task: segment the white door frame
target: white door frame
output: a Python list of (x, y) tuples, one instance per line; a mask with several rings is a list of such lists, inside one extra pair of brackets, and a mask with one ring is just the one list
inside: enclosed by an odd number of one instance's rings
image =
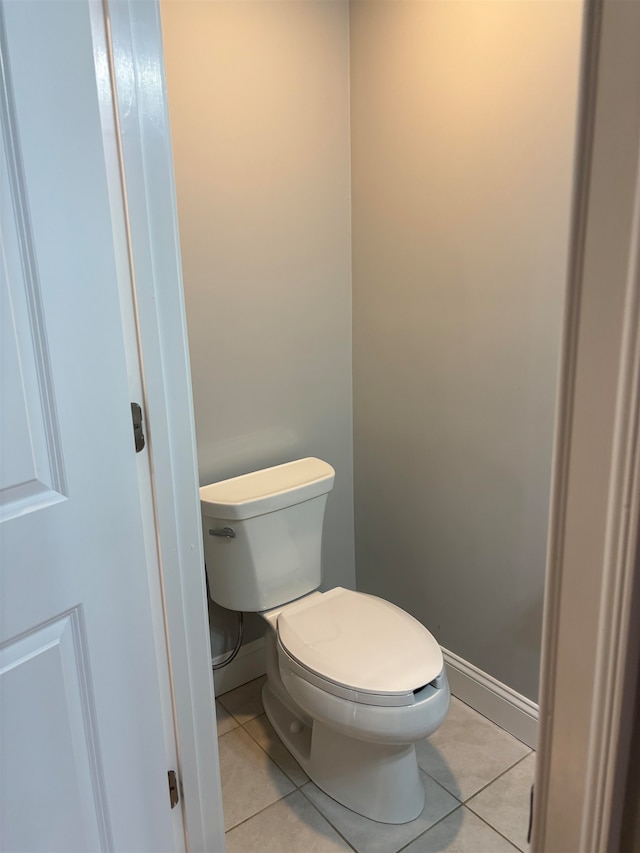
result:
[(116, 89), (118, 127), (138, 324), (139, 345), (145, 385), (145, 406), (168, 641), (186, 837), (189, 851), (225, 851), (223, 820), (199, 500), (195, 434), (172, 159), (158, 2), (127, 0), (103, 0), (110, 36), (110, 66)]
[(640, 7), (636, 0), (588, 0), (586, 7), (581, 100), (573, 220), (572, 253), (567, 296), (557, 422), (542, 664), (540, 729), (534, 822), (533, 850), (548, 853), (612, 851), (620, 849), (620, 828), (625, 792), (629, 745), (634, 722), (631, 717), (639, 657), (637, 631), (639, 582), (636, 559), (640, 498)]

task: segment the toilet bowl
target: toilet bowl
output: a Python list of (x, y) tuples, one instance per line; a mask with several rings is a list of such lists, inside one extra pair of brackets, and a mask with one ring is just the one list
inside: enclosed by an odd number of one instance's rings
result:
[(317, 592), (321, 578), (320, 547), (325, 504), (335, 476), (332, 467), (319, 459), (307, 458), (200, 488), (204, 527), (205, 555), (211, 598), (227, 608), (258, 611), (266, 621), (266, 682), (262, 691), (265, 711), (278, 736), (316, 785), (341, 804), (367, 817), (385, 823), (404, 823), (418, 817), (424, 806), (425, 796), (419, 773), (415, 744), (438, 729), (449, 708), (450, 695), (440, 647), (427, 629), (405, 611), (378, 597), (337, 587), (325, 592)]
[(323, 593), (312, 593), (301, 600), (263, 614), (267, 622), (267, 681), (263, 689), (264, 710), (279, 737), (317, 786), (345, 806), (369, 818), (386, 823), (404, 823), (420, 815), (426, 800), (417, 765), (415, 743), (433, 733), (443, 721), (451, 701), (440, 649), (431, 634), (408, 614), (380, 598), (339, 588)]

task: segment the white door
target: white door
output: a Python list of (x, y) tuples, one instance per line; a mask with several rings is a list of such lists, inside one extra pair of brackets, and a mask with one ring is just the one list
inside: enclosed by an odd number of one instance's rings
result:
[(159, 583), (156, 566), (150, 564), (141, 497), (130, 410), (130, 347), (123, 337), (123, 293), (113, 236), (123, 224), (112, 222), (97, 92), (109, 82), (97, 79), (95, 59), (105, 47), (91, 42), (96, 33), (89, 2), (23, 2), (7, 0), (0, 4), (2, 79), (0, 83), (1, 372), (0, 457), (0, 713), (1, 745), (0, 848), (4, 851), (170, 851), (184, 847), (179, 808), (170, 808), (167, 773), (176, 767), (174, 736), (166, 724), (168, 672), (158, 611)]

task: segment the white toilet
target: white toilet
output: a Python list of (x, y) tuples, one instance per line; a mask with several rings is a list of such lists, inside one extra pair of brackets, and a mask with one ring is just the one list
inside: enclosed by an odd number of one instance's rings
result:
[(330, 465), (317, 458), (306, 458), (205, 486), (200, 489), (206, 562), (211, 598), (231, 610), (260, 612), (267, 622), (267, 679), (262, 694), (267, 716), (282, 741), (309, 776), (328, 795), (355, 812), (384, 823), (404, 823), (417, 817), (423, 809), (425, 796), (416, 761), (415, 743), (433, 733), (441, 724), (449, 707), (450, 695), (440, 647), (429, 631), (410, 615), (383, 599), (338, 587), (323, 593), (316, 591), (321, 583), (321, 538), (327, 494), (333, 487), (335, 472)]

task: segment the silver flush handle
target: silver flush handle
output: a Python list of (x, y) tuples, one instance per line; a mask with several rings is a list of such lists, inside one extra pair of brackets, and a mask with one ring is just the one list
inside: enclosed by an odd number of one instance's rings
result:
[(236, 534), (234, 530), (230, 527), (226, 527), (219, 529), (209, 529), (209, 535), (219, 537), (231, 539), (235, 538)]

